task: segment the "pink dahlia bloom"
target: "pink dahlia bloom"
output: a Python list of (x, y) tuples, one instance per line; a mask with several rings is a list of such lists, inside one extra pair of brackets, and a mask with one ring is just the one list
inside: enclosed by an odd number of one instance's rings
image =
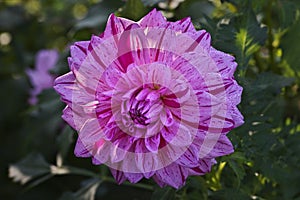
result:
[(30, 79), (33, 88), (30, 92), (31, 96), (29, 100), (29, 103), (33, 105), (37, 103), (37, 95), (38, 95), (45, 89), (51, 88), (53, 85), (54, 80), (54, 76), (49, 73), (49, 69), (50, 70), (55, 67), (56, 62), (57, 64), (58, 58), (58, 52), (55, 50), (40, 50), (37, 54), (35, 60), (35, 68), (34, 70), (30, 69), (27, 69), (26, 72)]
[(161, 186), (169, 185), (175, 188), (181, 187), (189, 175), (202, 175), (210, 171), (212, 165), (216, 162), (214, 158), (232, 153), (233, 147), (226, 135), (229, 131), (243, 123), (243, 118), (236, 106), (240, 101), (242, 89), (234, 79), (233, 75), (237, 65), (234, 61), (234, 57), (214, 49), (210, 44), (210, 35), (204, 30), (196, 31), (189, 17), (175, 22), (168, 22), (159, 11), (154, 10), (137, 22), (111, 15), (108, 20), (104, 33), (99, 36), (92, 36), (90, 41), (76, 42), (71, 48), (71, 56), (69, 60), (70, 72), (56, 79), (54, 87), (67, 105), (63, 112), (63, 119), (79, 133), (74, 155), (81, 157), (91, 157), (94, 165), (105, 164), (110, 167), (112, 174), (118, 183), (128, 180), (133, 184), (144, 178), (152, 178)]

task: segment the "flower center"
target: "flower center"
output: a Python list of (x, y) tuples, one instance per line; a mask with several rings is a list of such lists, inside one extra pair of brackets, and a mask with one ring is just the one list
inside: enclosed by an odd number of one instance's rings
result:
[(128, 112), (130, 117), (135, 124), (140, 125), (146, 126), (150, 124), (156, 116), (158, 116), (162, 109), (161, 96), (163, 92), (163, 89), (159, 89), (159, 87), (150, 85), (146, 85), (136, 90), (131, 97), (129, 101), (129, 110)]

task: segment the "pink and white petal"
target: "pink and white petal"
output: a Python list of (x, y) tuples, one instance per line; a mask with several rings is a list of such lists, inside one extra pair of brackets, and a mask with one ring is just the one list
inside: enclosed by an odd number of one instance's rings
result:
[(224, 80), (220, 73), (207, 73), (204, 78), (205, 83), (207, 87), (208, 92), (211, 94), (216, 96), (221, 101), (225, 101), (226, 95), (226, 87), (228, 87), (231, 83), (232, 85), (232, 81), (227, 79), (227, 81)]
[(160, 114), (160, 119), (163, 125), (167, 127), (171, 126), (174, 122), (175, 121), (173, 117), (172, 112), (171, 113), (170, 109), (166, 108), (164, 108), (162, 112)]
[(121, 184), (122, 183), (127, 179), (124, 173), (125, 172), (122, 172), (118, 170), (111, 168), (110, 169), (110, 170), (114, 178), (118, 184)]
[(155, 174), (152, 176), (153, 179), (161, 188), (166, 186), (167, 185), (161, 178), (161, 177)]
[(161, 12), (160, 12), (155, 9), (154, 9), (145, 16), (138, 22), (141, 27), (143, 28), (152, 27), (156, 27), (163, 28), (167, 26), (168, 24), (165, 17), (163, 16)]
[(204, 75), (208, 72), (207, 68), (211, 68), (209, 66), (210, 58), (205, 55), (201, 55), (194, 53), (186, 53), (179, 57), (175, 60), (174, 61), (171, 66), (183, 76), (184, 77), (177, 77), (181, 79), (185, 78), (184, 83), (186, 84), (190, 84), (189, 88), (191, 88), (196, 91), (199, 90), (205, 90), (206, 86), (205, 79)]
[(220, 109), (216, 109), (215, 112), (215, 114), (213, 114), (209, 125), (209, 131), (211, 132), (218, 133), (226, 133), (233, 129), (235, 123), (229, 111), (230, 107), (220, 106)]
[(160, 135), (158, 132), (157, 134), (151, 137), (149, 137), (145, 138), (145, 145), (147, 149), (151, 152), (158, 152), (159, 147), (160, 143)]
[[(118, 70), (115, 66), (111, 66), (110, 68), (109, 66), (103, 74), (102, 80), (106, 83), (108, 87), (113, 88), (115, 88), (121, 78), (123, 74), (122, 72)], [(119, 89), (118, 87), (117, 89)]]
[(150, 171), (152, 172), (143, 173), (143, 176), (147, 179), (151, 178), (155, 173), (157, 171)]
[(128, 152), (128, 151), (118, 147), (119, 146), (115, 144), (111, 144), (111, 146), (110, 159), (111, 163), (117, 163), (123, 160), (125, 160), (123, 159), (127, 157), (126, 156)]
[(97, 118), (92, 118), (88, 120), (87, 120), (80, 130), (79, 131), (79, 138), (83, 144), (87, 146), (87, 149), (92, 149), (95, 143), (101, 139), (102, 139), (104, 135), (102, 130), (100, 126)]
[(76, 67), (70, 66), (71, 68), (71, 70), (78, 70), (81, 64), (85, 59), (87, 55), (87, 46), (89, 45), (90, 41), (81, 41), (83, 42), (79, 42), (73, 43), (75, 44), (70, 47), (70, 53), (72, 58), (72, 62), (77, 64)]
[(129, 180), (129, 182), (133, 183), (133, 184), (138, 182), (144, 177), (142, 173), (128, 173), (124, 172), (124, 176)]
[(179, 20), (175, 22), (171, 22), (168, 27), (169, 28), (170, 28), (175, 31), (179, 31), (183, 33), (187, 32), (191, 33), (195, 33), (196, 31), (193, 24), (192, 23), (191, 19), (190, 17), (186, 17), (186, 18)]
[[(199, 36), (197, 36), (199, 37), (195, 40), (200, 43), (199, 44), (196, 48), (195, 51), (199, 51), (197, 49), (201, 46), (203, 48), (208, 52), (210, 51), (211, 43), (211, 37), (209, 33), (205, 31), (201, 30), (203, 31), (198, 31)], [(202, 51), (201, 49), (200, 52)]]
[(160, 130), (161, 135), (167, 143), (170, 143), (172, 140), (176, 135), (176, 132), (178, 131), (172, 131), (174, 130), (167, 128), (169, 127), (165, 127), (163, 128), (162, 128), (161, 132)]
[(108, 19), (107, 24), (105, 30), (101, 36), (100, 34), (100, 37), (106, 39), (109, 37), (114, 36), (121, 33), (130, 25), (136, 22), (131, 21), (131, 20), (119, 17), (117, 17), (113, 14), (111, 14)]
[[(161, 129), (164, 130), (166, 130), (173, 135), (174, 133), (174, 135), (169, 143), (169, 145), (180, 147), (187, 147), (192, 144), (194, 138), (196, 134), (196, 129), (194, 130), (193, 128), (189, 127), (189, 128), (182, 124), (182, 123), (180, 124), (176, 122), (173, 125), (165, 129)], [(162, 134), (162, 135), (169, 139), (171, 138), (166, 137), (166, 133)]]
[(90, 146), (88, 147), (82, 143), (81, 139), (79, 138), (78, 137), (74, 151), (75, 156), (80, 157), (88, 157), (92, 156), (91, 150), (92, 150)]
[(170, 68), (167, 65), (163, 64), (153, 63), (148, 67), (147, 80), (148, 83), (159, 84), (160, 86), (169, 88), (170, 85), (173, 80), (172, 79), (172, 72)]
[(185, 182), (188, 176), (188, 170), (185, 168), (180, 166), (180, 165), (173, 163), (168, 166), (157, 171), (155, 175), (157, 179), (161, 182), (163, 182), (177, 189), (178, 189), (185, 184)]
[(111, 144), (112, 148), (112, 152), (110, 153), (111, 157), (111, 162), (114, 163), (121, 161), (127, 156), (127, 154), (133, 143), (133, 139), (131, 136), (127, 135), (120, 130), (117, 132), (116, 130), (115, 135), (119, 135), (113, 138), (113, 143)]
[(189, 168), (188, 171), (189, 175), (203, 175), (211, 171), (211, 167), (213, 163), (214, 164), (213, 160), (215, 159), (201, 159), (201, 161), (200, 159), (197, 167)]
[(63, 113), (62, 117), (73, 129), (78, 130), (80, 129), (81, 127), (78, 129), (78, 128), (75, 123), (73, 117), (73, 113), (72, 109), (68, 106), (67, 105), (63, 111)]
[(214, 158), (226, 155), (228, 155), (234, 152), (234, 150), (231, 141), (225, 136), (227, 135), (222, 134), (219, 138), (217, 142), (214, 146), (212, 150), (210, 152), (206, 157), (207, 158)]
[(117, 57), (117, 51), (118, 53), (117, 45), (115, 42), (114, 38), (110, 38), (106, 39), (106, 40), (97, 36), (93, 35), (90, 42), (88, 55), (87, 59), (87, 63), (92, 64), (94, 64), (94, 68), (103, 68), (100, 70), (106, 69), (110, 64), (114, 62)]
[(92, 163), (96, 165), (101, 165), (99, 164), (107, 163), (109, 160), (111, 150), (112, 152), (112, 147), (110, 142), (105, 140), (106, 139), (100, 139), (95, 142), (93, 147), (92, 150)]
[[(226, 86), (226, 92), (227, 98), (229, 102), (227, 102), (233, 105), (238, 105), (240, 103), (241, 99), (241, 97), (243, 89), (241, 86), (239, 86), (235, 80), (228, 80), (228, 82), (231, 81), (231, 83), (228, 83)], [(227, 80), (224, 80), (225, 84), (226, 84)]]
[(134, 63), (139, 66), (150, 62), (150, 53), (148, 49), (149, 47), (148, 40), (145, 34), (143, 28), (142, 30), (138, 24), (131, 24), (131, 25), (127, 27), (123, 34), (121, 35), (118, 47), (118, 59), (120, 63), (123, 67), (125, 69), (127, 69), (130, 64)]
[(179, 159), (175, 162), (178, 164), (185, 167), (194, 167), (198, 166), (199, 158), (199, 150), (200, 150), (196, 145), (192, 144), (193, 145), (190, 145), (188, 149), (185, 151), (183, 155), (179, 157)]
[(57, 78), (54, 83), (54, 88), (61, 96), (62, 101), (63, 101), (66, 103), (70, 103), (72, 102), (73, 94), (73, 89), (75, 86), (75, 81), (76, 83), (75, 77), (72, 72), (70, 72)]
[(211, 46), (210, 55), (216, 64), (219, 70), (223, 77), (229, 78), (233, 77), (234, 73), (235, 69), (236, 71), (237, 64), (234, 60), (236, 59), (232, 56), (223, 52), (219, 51), (212, 47)]
[(159, 162), (158, 154), (154, 154), (150, 152), (148, 154), (147, 150), (146, 152), (140, 153), (135, 153), (135, 160), (136, 166), (140, 173), (148, 173), (153, 171), (157, 169), (160, 163)]
[(230, 111), (231, 111), (230, 113), (232, 118), (234, 122), (234, 128), (235, 128), (242, 125), (244, 122), (244, 118), (243, 116), (236, 106), (232, 106)]

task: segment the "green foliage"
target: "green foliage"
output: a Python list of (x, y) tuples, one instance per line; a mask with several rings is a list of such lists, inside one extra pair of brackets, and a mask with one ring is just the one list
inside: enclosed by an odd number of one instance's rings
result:
[(38, 177), (44, 176), (50, 173), (50, 164), (46, 162), (44, 158), (39, 154), (35, 153), (32, 153), (17, 163), (9, 167), (9, 177), (14, 179), (13, 180), (17, 182), (21, 182), (21, 184), (24, 184)]
[[(117, 1), (80, 0), (76, 1), (14, 0), (3, 0), (0, 4), (0, 86), (2, 94), (1, 101), (0, 124), (2, 165), (0, 177), (1, 190), (0, 199), (62, 199), (149, 199), (204, 200), (261, 199), (281, 199), (285, 200), (300, 199), (300, 158), (298, 154), (300, 150), (300, 64), (299, 60), (300, 48), (298, 44), (300, 36), (300, 0), (187, 0), (178, 2), (162, 0), (137, 0)], [(211, 172), (203, 176), (190, 177), (183, 188), (176, 190), (169, 187), (159, 188), (150, 180), (143, 180), (137, 184), (126, 183), (120, 186), (116, 185), (106, 166), (93, 166), (89, 159), (79, 159), (72, 154), (77, 136), (72, 129), (61, 120), (61, 111), (64, 106), (53, 89), (44, 90), (39, 96), (39, 104), (32, 106), (27, 103), (31, 86), (25, 71), (34, 66), (34, 56), (39, 49), (54, 48), (60, 51), (60, 59), (52, 74), (59, 75), (67, 71), (68, 46), (75, 41), (90, 39), (92, 34), (99, 34), (104, 29), (107, 18), (112, 13), (122, 17), (138, 20), (153, 8), (161, 10), (171, 21), (190, 16), (196, 27), (205, 29), (211, 33), (213, 46), (235, 56), (238, 64), (236, 78), (243, 87), (243, 95), (239, 108), (245, 118), (244, 125), (230, 132), (228, 136), (234, 145), (235, 153), (218, 159)]]
[(96, 179), (91, 179), (83, 182), (81, 189), (75, 192), (67, 192), (62, 195), (59, 199), (60, 200), (75, 200), (73, 199), (80, 200), (93, 200), (96, 193), (97, 187), (99, 186), (100, 182), (100, 180)]
[(299, 47), (297, 44), (297, 38), (299, 38), (300, 36), (300, 20), (297, 20), (295, 24), (289, 28), (287, 32), (283, 37), (281, 41), (281, 45), (283, 50), (283, 56), (286, 60), (290, 66), (293, 70), (295, 74), (299, 79), (300, 76), (300, 64), (299, 59), (294, 55), (299, 55), (300, 53)]
[(151, 200), (171, 200), (175, 199), (175, 192), (177, 192), (173, 189), (169, 187), (164, 187), (166, 188), (159, 188), (154, 191), (152, 195)]
[(118, 14), (123, 17), (131, 19), (135, 21), (139, 20), (142, 17), (147, 13), (148, 9), (146, 8), (141, 0), (127, 0), (127, 3), (125, 5)]
[(214, 44), (217, 48), (230, 53), (234, 54), (241, 70), (245, 70), (248, 66), (250, 60), (255, 52), (257, 52), (260, 48), (265, 42), (267, 37), (267, 27), (261, 27), (257, 20), (255, 15), (253, 11), (249, 5), (238, 14), (228, 19), (223, 20), (229, 20), (228, 25), (224, 22), (220, 24), (213, 24), (214, 29), (213, 33), (214, 37)]

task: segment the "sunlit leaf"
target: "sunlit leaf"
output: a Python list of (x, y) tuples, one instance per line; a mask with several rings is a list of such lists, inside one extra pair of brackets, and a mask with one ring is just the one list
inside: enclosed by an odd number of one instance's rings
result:
[(244, 12), (244, 14), (231, 18), (229, 24), (221, 24), (217, 29), (215, 36), (214, 43), (216, 47), (226, 52), (234, 54), (239, 65), (239, 68), (243, 70), (247, 68), (250, 59), (253, 55), (253, 53), (257, 51), (261, 45), (265, 43), (267, 36), (267, 28), (260, 25), (257, 20), (255, 15), (249, 6)]
[(46, 174), (50, 173), (50, 164), (46, 162), (42, 155), (37, 153), (32, 153), (17, 163), (15, 164), (10, 165), (9, 170), (9, 177), (14, 179), (13, 180), (16, 182), (21, 182), (19, 183), (24, 184), (36, 178)]

